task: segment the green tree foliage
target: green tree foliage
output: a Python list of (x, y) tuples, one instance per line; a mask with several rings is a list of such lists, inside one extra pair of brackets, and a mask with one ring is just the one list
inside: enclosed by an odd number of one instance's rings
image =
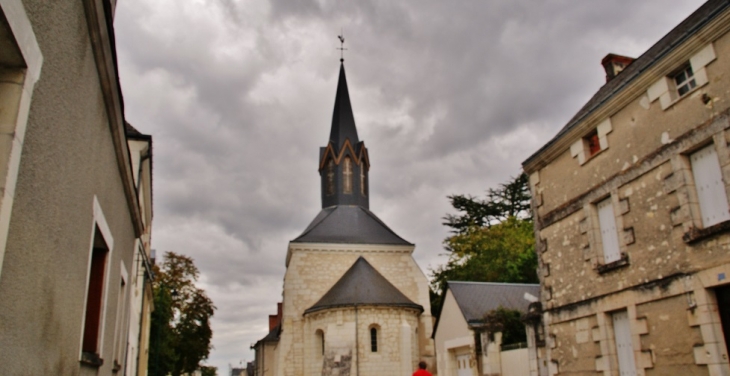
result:
[(453, 234), (443, 241), (449, 258), (446, 264), (431, 270), (432, 312), (435, 316), (439, 314), (447, 281), (503, 282), (518, 283), (538, 283), (537, 269), (537, 259), (534, 249), (535, 242), (530, 207), (530, 193), (527, 176), (523, 174), (496, 189), (488, 189), (487, 200), (479, 200), (470, 196), (456, 195), (448, 197), (459, 215), (446, 215), (444, 224), (452, 229)]
[(162, 376), (170, 374), (178, 376), (184, 373), (191, 373), (201, 367), (200, 362), (208, 357), (211, 347), (212, 331), (210, 327), (210, 319), (214, 313), (215, 307), (204, 291), (195, 285), (199, 277), (199, 271), (190, 257), (167, 251), (162, 267), (155, 266), (155, 278), (153, 285), (155, 300), (155, 309), (152, 316), (149, 365), (149, 375), (154, 376)]
[(444, 218), (444, 225), (451, 227), (451, 231), (458, 234), (466, 232), (475, 227), (489, 227), (495, 223), (499, 223), (510, 217), (514, 217), (522, 219), (531, 219), (532, 215), (530, 203), (531, 197), (528, 182), (528, 178), (524, 173), (504, 184), (501, 184), (498, 189), (488, 189), (486, 200), (481, 200), (469, 195), (453, 195), (448, 197), (454, 209), (461, 212), (457, 215), (447, 214)]
[(521, 320), (522, 315), (520, 311), (508, 309), (501, 306), (500, 307), (487, 313), (484, 318), (486, 324), (485, 329), (491, 333), (502, 332), (502, 346), (526, 342), (527, 341), (525, 325)]
[(217, 376), (217, 367), (211, 366), (204, 366), (202, 367), (201, 368), (201, 372), (202, 376)]

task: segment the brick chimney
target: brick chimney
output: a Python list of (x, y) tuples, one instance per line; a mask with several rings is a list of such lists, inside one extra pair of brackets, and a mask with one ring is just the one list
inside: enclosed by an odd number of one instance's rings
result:
[(605, 70), (606, 74), (606, 82), (608, 82), (618, 75), (618, 74), (636, 59), (633, 58), (610, 53), (604, 57), (601, 62)]
[(269, 315), (269, 331), (275, 330), (273, 329), (280, 324), (282, 319), (282, 303), (280, 302), (278, 303), (277, 304), (277, 314), (275, 315)]

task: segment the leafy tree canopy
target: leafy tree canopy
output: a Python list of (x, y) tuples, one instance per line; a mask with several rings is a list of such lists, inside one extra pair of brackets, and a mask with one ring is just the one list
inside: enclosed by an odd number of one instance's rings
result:
[(154, 266), (155, 278), (153, 282), (155, 310), (152, 315), (149, 366), (149, 375), (154, 376), (172, 375), (178, 376), (184, 373), (191, 373), (200, 368), (200, 362), (207, 358), (211, 349), (212, 331), (210, 327), (210, 320), (216, 308), (205, 292), (195, 285), (199, 277), (199, 271), (190, 257), (166, 251), (164, 263), (160, 267)]
[(503, 282), (516, 283), (538, 283), (537, 269), (537, 259), (534, 249), (535, 244), (530, 205), (530, 194), (527, 176), (523, 174), (496, 189), (489, 189), (486, 200), (480, 200), (470, 196), (459, 195), (449, 196), (452, 206), (460, 213), (456, 215), (447, 215), (443, 224), (451, 228), (453, 234), (444, 240), (444, 246), (449, 258), (446, 264), (431, 270), (432, 312), (435, 316), (439, 314), (447, 281)]
[(487, 313), (484, 317), (486, 325), (485, 329), (492, 334), (498, 332), (502, 332), (502, 346), (526, 342), (527, 340), (525, 325), (521, 320), (522, 315), (520, 311), (505, 308), (501, 306), (500, 307)]
[(528, 178), (524, 173), (508, 182), (500, 185), (498, 189), (488, 188), (486, 200), (481, 200), (470, 195), (453, 195), (447, 196), (455, 210), (461, 212), (457, 215), (447, 214), (444, 218), (444, 225), (450, 227), (452, 232), (459, 234), (467, 232), (474, 227), (489, 227), (494, 224), (499, 223), (510, 217), (515, 217), (521, 219), (532, 219), (530, 202), (531, 198), (528, 182)]

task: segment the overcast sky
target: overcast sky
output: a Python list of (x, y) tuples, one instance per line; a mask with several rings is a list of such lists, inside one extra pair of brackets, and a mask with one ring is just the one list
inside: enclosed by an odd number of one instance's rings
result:
[(119, 0), (115, 21), (119, 66), (127, 120), (142, 132), (153, 135), (154, 213), (152, 243), (157, 252), (173, 251), (193, 257), (202, 274), (201, 282), (218, 308), (213, 319), (214, 347), (208, 362), (219, 367), (219, 376), (227, 375), (229, 366), (254, 359), (249, 346), (268, 332), (268, 314), (274, 314), (281, 295), (288, 241), (298, 236), (321, 209), (317, 168), (319, 148), (328, 141), (339, 65), (338, 34), (344, 28), (346, 73), (359, 136), (368, 146), (371, 165), (371, 210), (403, 238), (416, 244), (414, 256), (425, 273), (444, 262), (442, 240), (448, 235), (441, 218), (450, 211), (447, 194), (478, 195), (520, 173), (521, 163), (554, 135), (606, 80), (599, 61), (609, 52), (637, 57), (700, 5), (700, 0), (589, 1), (579, 0), (386, 1), (282, 0)]

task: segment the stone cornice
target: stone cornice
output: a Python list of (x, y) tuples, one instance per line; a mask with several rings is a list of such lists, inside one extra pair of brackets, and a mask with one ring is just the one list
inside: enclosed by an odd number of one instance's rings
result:
[(326, 243), (302, 243), (290, 242), (287, 253), (286, 262), (287, 268), (294, 252), (330, 253), (393, 253), (412, 254), (416, 245), (387, 245), (365, 244)]

